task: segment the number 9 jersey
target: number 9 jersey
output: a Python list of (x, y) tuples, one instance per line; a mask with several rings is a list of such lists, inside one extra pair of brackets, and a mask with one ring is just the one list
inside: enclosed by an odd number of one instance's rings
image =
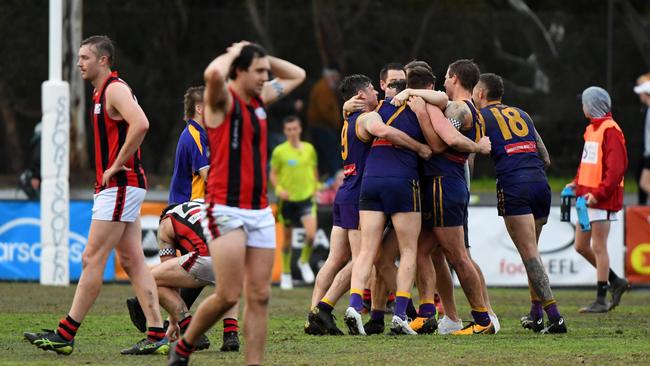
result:
[(533, 122), (526, 112), (518, 108), (498, 103), (488, 105), (480, 110), (485, 122), (485, 133), (490, 139), (492, 145), (491, 154), (495, 166), (497, 181), (497, 188), (521, 183), (546, 181), (543, 161), (538, 154), (535, 129)]

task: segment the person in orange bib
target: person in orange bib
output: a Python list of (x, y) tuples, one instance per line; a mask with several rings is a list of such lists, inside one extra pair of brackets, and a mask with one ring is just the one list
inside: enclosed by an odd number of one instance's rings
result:
[[(567, 186), (575, 188), (576, 196), (582, 196), (586, 200), (591, 231), (583, 231), (578, 223), (576, 225), (575, 250), (597, 269), (597, 297), (595, 302), (579, 310), (582, 313), (605, 313), (617, 306), (624, 292), (629, 289), (629, 283), (624, 279), (618, 277), (610, 267), (607, 249), (607, 242), (611, 221), (617, 220), (617, 214), (623, 207), (623, 197), (624, 175), (628, 166), (628, 161), (624, 135), (620, 127), (614, 120), (611, 113), (611, 99), (607, 91), (599, 87), (589, 87), (582, 92), (582, 107), (585, 116), (590, 122), (585, 131), (584, 136), (585, 143), (581, 160), (576, 177)], [(612, 292), (611, 303), (606, 300), (607, 290)]]

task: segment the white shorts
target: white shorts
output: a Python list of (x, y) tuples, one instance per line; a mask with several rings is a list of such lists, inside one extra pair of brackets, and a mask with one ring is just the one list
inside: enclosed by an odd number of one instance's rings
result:
[(203, 286), (210, 284), (215, 285), (215, 279), (211, 256), (201, 256), (195, 252), (190, 252), (178, 258), (179, 265), (189, 274), (194, 278), (196, 282)]
[(618, 219), (617, 215), (618, 211), (611, 211), (600, 209), (588, 208), (588, 216), (590, 222), (605, 221), (617, 221)]
[(262, 209), (245, 209), (223, 205), (215, 204), (205, 205), (202, 217), (202, 225), (205, 238), (208, 243), (216, 238), (241, 227), (247, 235), (247, 241), (246, 245), (250, 247), (274, 249), (276, 245), (275, 220), (270, 207)]
[(92, 219), (94, 220), (124, 222), (133, 222), (139, 217), (141, 206), (146, 194), (146, 190), (141, 188), (129, 186), (115, 187), (105, 189), (93, 195)]

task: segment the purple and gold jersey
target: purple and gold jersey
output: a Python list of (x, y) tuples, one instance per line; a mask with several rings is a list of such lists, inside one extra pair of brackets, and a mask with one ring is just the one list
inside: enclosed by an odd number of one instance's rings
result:
[[(366, 164), (364, 176), (383, 177), (399, 177), (416, 180), (419, 178), (418, 169), (418, 163), (419, 157), (414, 151), (396, 146), (384, 139), (376, 138), (373, 142)], [(424, 137), (415, 114), (411, 110), (408, 106), (404, 105), (400, 107), (396, 107), (386, 101), (379, 107), (378, 112), (386, 124), (400, 130), (408, 135), (415, 140), (420, 142), (424, 142)]]
[(546, 182), (546, 176), (544, 170), (544, 164), (538, 153), (534, 125), (527, 113), (518, 108), (498, 103), (494, 103), (482, 108), (480, 112), (484, 119), (486, 128), (486, 135), (490, 138), (492, 146), (491, 155), (495, 165), (498, 186), (507, 186), (515, 184), (530, 182)]
[(340, 203), (358, 203), (361, 184), (367, 157), (371, 147), (372, 140), (364, 141), (357, 132), (360, 127), (357, 124), (357, 119), (363, 113), (359, 112), (355, 112), (345, 117), (341, 133), (341, 155), (343, 162), (344, 179), (336, 194), (335, 202)]
[[(468, 158), (469, 153), (462, 152), (449, 148), (442, 153), (434, 155), (428, 160), (423, 163), (423, 171), (425, 176), (435, 176), (454, 177), (465, 181), (465, 170), (464, 165)], [(482, 117), (472, 102), (468, 100), (462, 101), (467, 105), (471, 112), (472, 116), (472, 120), (471, 127), (464, 131), (460, 131), (463, 135), (476, 142), (478, 142), (485, 133), (485, 125)]]

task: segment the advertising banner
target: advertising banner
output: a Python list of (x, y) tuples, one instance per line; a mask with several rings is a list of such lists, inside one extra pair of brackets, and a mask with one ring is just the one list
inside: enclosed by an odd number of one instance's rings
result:
[(650, 207), (646, 206), (631, 206), (626, 208), (626, 255), (625, 262), (626, 266), (626, 278), (632, 283), (639, 283), (646, 284), (650, 283)]
[[(527, 278), (525, 268), (519, 255), (507, 232), (502, 218), (497, 215), (496, 207), (469, 207), (469, 234), (472, 258), (478, 263), (484, 275), (488, 286), (527, 286)], [(567, 286), (596, 285), (596, 270), (574, 249), (575, 223), (560, 222), (560, 208), (556, 206), (551, 208), (549, 219), (542, 232), (539, 244), (540, 253), (548, 274), (551, 286)], [(623, 212), (619, 212), (619, 220), (612, 222), (608, 242), (608, 250), (610, 258), (610, 267), (617, 273), (622, 275), (623, 271), (624, 235), (623, 237), (624, 217)], [(571, 215), (573, 221), (578, 217), (574, 209)]]
[[(0, 212), (4, 213), (0, 219), (0, 280), (38, 281), (40, 276), (41, 245), (40, 240), (40, 203), (23, 201), (0, 201)], [(91, 219), (92, 201), (70, 201), (69, 266), (71, 280), (75, 281), (79, 279), (81, 272), (81, 255), (86, 245)], [(108, 260), (104, 274), (104, 281), (114, 280), (114, 256), (112, 253)]]

